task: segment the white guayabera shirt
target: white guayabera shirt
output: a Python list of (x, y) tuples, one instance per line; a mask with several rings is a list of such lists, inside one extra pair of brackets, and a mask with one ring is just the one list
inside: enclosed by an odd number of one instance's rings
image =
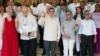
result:
[(50, 16), (45, 16), (47, 17), (41, 17), (38, 22), (40, 24), (38, 25), (44, 26), (44, 36), (43, 40), (48, 41), (57, 41), (55, 40), (60, 39), (60, 28), (59, 19), (55, 17), (51, 18)]
[[(19, 26), (18, 30), (21, 35), (20, 38), (22, 40), (28, 40), (36, 38), (37, 25), (36, 18), (30, 13), (29, 12), (27, 17), (23, 16), (23, 14), (21, 12), (18, 16)], [(35, 36), (33, 37), (27, 37), (21, 34), (24, 32), (26, 32), (28, 35), (28, 32), (33, 32), (31, 31), (35, 31)]]

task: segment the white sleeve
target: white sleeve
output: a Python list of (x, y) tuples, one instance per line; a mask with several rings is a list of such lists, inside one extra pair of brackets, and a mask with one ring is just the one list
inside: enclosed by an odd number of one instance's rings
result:
[(96, 26), (93, 20), (92, 24), (93, 30), (93, 34), (96, 35), (97, 34), (96, 30)]
[(45, 24), (45, 17), (41, 17), (38, 21), (38, 24), (42, 26)]

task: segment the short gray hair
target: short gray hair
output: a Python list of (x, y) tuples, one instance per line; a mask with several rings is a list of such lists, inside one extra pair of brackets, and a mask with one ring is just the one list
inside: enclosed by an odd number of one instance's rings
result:
[(70, 11), (66, 11), (66, 13), (70, 13), (72, 16), (72, 12)]

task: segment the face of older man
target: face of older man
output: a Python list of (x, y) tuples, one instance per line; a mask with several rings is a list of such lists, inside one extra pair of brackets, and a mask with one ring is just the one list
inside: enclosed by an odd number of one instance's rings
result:
[(65, 19), (70, 20), (71, 20), (72, 16), (72, 13), (70, 12), (66, 12), (66, 16), (67, 18)]
[(23, 6), (22, 8), (22, 12), (25, 17), (27, 17), (28, 13), (28, 7)]
[(84, 13), (86, 21), (87, 20), (91, 19), (90, 18), (90, 14), (89, 11)]

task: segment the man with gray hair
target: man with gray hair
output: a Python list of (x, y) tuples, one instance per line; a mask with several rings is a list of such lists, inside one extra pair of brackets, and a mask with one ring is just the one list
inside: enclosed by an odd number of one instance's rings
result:
[(36, 37), (37, 25), (36, 18), (28, 11), (28, 7), (24, 6), (22, 8), (22, 13), (20, 13), (17, 17), (19, 22), (19, 26), (18, 30), (20, 34), (21, 43), (22, 53), (23, 51), (23, 56), (36, 56), (36, 43), (37, 45)]
[[(63, 38), (62, 36), (64, 49), (63, 52), (64, 50), (64, 56), (69, 56), (73, 56), (73, 51), (75, 40), (75, 31), (77, 28), (76, 24), (75, 26), (75, 21), (72, 17), (72, 15), (71, 11), (67, 11), (66, 14), (66, 19), (63, 23), (62, 21), (61, 27), (61, 31)], [(69, 55), (67, 54), (69, 53)], [(69, 52), (68, 51), (69, 49)]]
[(84, 12), (85, 18), (85, 19), (81, 21), (81, 22), (78, 34), (79, 34), (79, 40), (81, 44), (80, 46), (81, 48), (81, 56), (86, 56), (86, 52), (88, 47), (89, 55), (90, 56), (94, 56), (94, 49), (93, 51), (94, 47), (93, 49), (94, 43), (96, 43), (96, 34), (97, 36), (96, 27), (94, 21), (90, 19), (90, 14), (89, 10), (87, 10)]

